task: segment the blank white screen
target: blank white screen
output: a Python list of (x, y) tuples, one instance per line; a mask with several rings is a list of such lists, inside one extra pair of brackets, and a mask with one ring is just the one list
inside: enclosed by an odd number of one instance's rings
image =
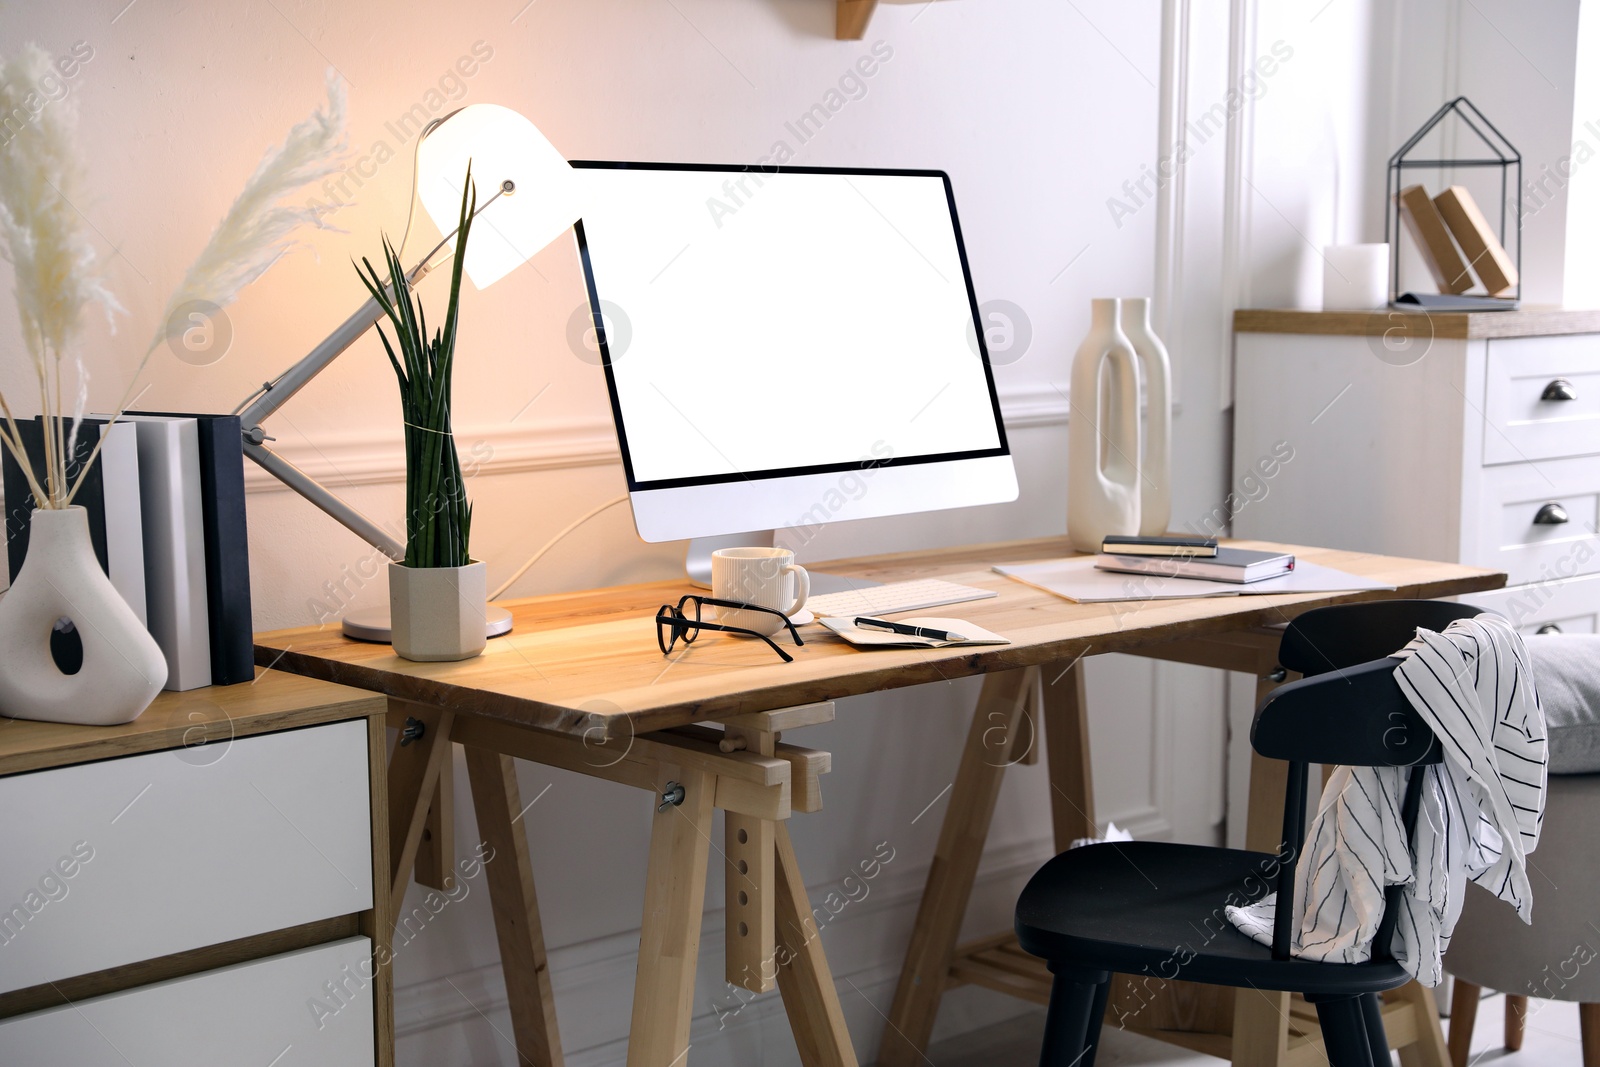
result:
[(966, 282), (943, 181), (935, 176), (603, 169), (580, 169), (586, 197), (583, 227), (595, 291), (603, 303), (622, 310), (607, 321), (616, 391), (636, 482), (729, 475), (894, 458), (996, 450), (1001, 440), (974, 331)]

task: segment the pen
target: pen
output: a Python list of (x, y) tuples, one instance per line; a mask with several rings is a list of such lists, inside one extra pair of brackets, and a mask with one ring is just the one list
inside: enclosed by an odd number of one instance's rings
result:
[(935, 629), (920, 627), (869, 617), (858, 617), (854, 619), (855, 626), (886, 630), (898, 634), (919, 637), (938, 641), (959, 642), (967, 640), (963, 635)]

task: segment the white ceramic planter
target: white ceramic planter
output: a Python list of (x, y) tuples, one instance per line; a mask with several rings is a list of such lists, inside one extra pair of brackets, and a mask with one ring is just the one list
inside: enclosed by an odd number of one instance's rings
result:
[[(84, 507), (33, 511), (26, 559), (15, 583), (0, 601), (0, 715), (15, 718), (86, 725), (116, 725), (134, 720), (154, 699), (167, 680), (167, 664), (160, 648), (103, 571), (93, 551)], [(52, 658), (49, 638), (60, 619), (70, 620), (82, 644), (82, 664), (74, 674), (64, 674)]]
[(414, 661), (459, 661), (479, 656), (486, 645), (487, 582), (485, 563), (477, 562), (458, 568), (411, 568), (395, 562), (389, 565), (391, 644), (399, 656)]

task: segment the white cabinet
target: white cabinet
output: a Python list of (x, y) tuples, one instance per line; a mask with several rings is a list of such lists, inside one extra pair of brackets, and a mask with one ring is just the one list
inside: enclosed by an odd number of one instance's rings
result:
[(1600, 317), (1563, 311), (1434, 315), (1424, 332), (1431, 340), (1395, 347), (1384, 334), (1399, 320), (1394, 316), (1239, 311), (1235, 325), (1234, 470), (1239, 481), (1258, 459), (1287, 443), (1294, 455), (1264, 489), (1234, 514), (1233, 535), (1459, 562), (1507, 571), (1510, 589), (1465, 599), (1502, 612), (1528, 633), (1551, 624), (1565, 631), (1594, 632), (1600, 610)]
[(224, 745), (176, 749), (1, 777), (0, 781), (0, 972), (0, 993), (369, 909), (372, 905), (367, 721), (360, 719), (237, 739)]
[(384, 700), (355, 690), (269, 671), (250, 684), (162, 693), (134, 722), (97, 728), (0, 719), (0, 1067), (325, 1067), (392, 1067), (392, 975), (373, 966), (388, 953), (387, 864), (372, 843), (388, 838), (382, 800)]
[[(372, 983), (359, 977), (370, 970), (371, 941), (358, 937), (78, 1002), (72, 1005), (0, 1021), (0, 1062), (9, 1067), (215, 1067), (226, 1065), (270, 1067), (370, 1067), (374, 1062)], [(341, 991), (338, 1000), (328, 990), (328, 983)]]

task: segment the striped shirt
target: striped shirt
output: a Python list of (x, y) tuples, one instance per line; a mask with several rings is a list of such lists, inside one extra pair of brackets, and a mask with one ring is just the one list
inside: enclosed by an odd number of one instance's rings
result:
[[(1543, 816), (1548, 756), (1545, 724), (1522, 640), (1500, 616), (1487, 614), (1453, 622), (1442, 634), (1419, 628), (1394, 675), (1403, 693), (1443, 744), (1444, 761), (1427, 768), (1413, 846), (1409, 848), (1399, 810), (1409, 771), (1391, 767), (1339, 767), (1327, 783), (1296, 872), (1297, 923), (1291, 951), (1295, 957), (1341, 963), (1366, 962), (1385, 907), (1384, 887), (1404, 884), (1391, 952), (1408, 972), (1426, 985), (1436, 985), (1442, 977), (1441, 961), (1462, 906), (1468, 878), (1515, 907), (1523, 922), (1531, 922), (1532, 897), (1524, 857), (1536, 848)], [(1274, 894), (1253, 905), (1226, 909), (1235, 926), (1259, 943), (1271, 944), (1276, 903)]]

